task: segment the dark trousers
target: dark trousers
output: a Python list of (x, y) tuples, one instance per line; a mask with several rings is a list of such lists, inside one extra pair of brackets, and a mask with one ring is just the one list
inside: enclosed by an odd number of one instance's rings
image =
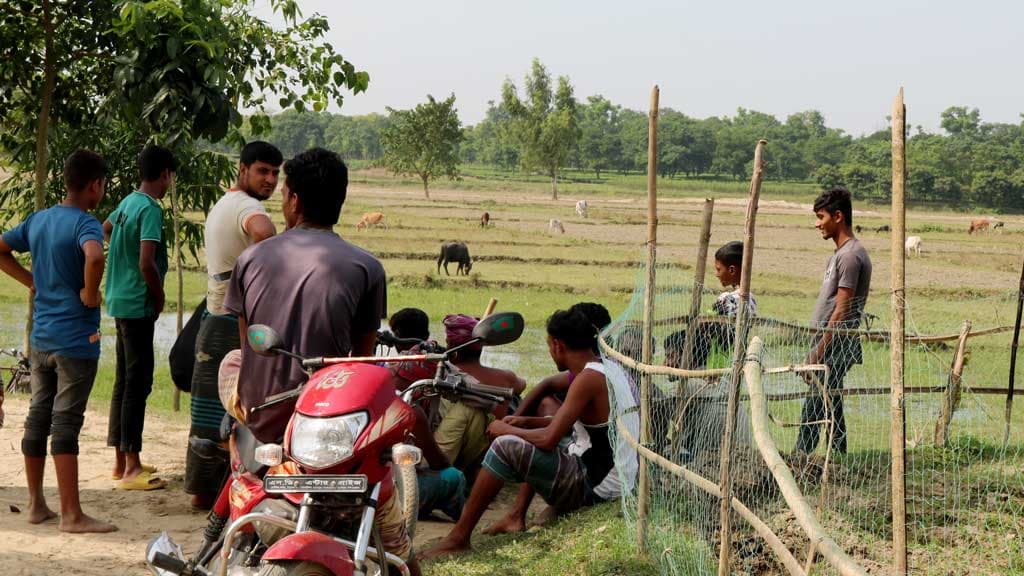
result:
[(116, 358), (116, 376), (110, 410), (107, 444), (127, 453), (141, 452), (147, 398), (152, 390), (154, 362), (153, 340), (156, 317), (129, 319), (115, 319), (117, 331)]
[[(823, 426), (827, 435), (829, 423), (822, 424), (812, 423), (822, 421), (829, 418), (824, 398), (816, 386), (812, 391), (814, 395), (805, 399), (801, 414), (801, 424), (796, 445), (796, 452), (811, 453), (817, 448), (820, 432)], [(834, 392), (842, 389), (845, 376), (849, 368), (848, 366), (829, 366), (829, 377), (826, 387), (828, 391), (832, 409), (831, 418), (834, 428), (832, 432), (833, 436), (832, 447), (833, 452), (846, 453), (847, 449), (847, 432), (843, 408), (843, 397), (839, 394)]]
[(84, 414), (97, 372), (98, 359), (82, 359), (66, 357), (56, 353), (33, 351), (31, 355), (31, 403), (25, 423), (25, 431), (22, 443), (22, 454), (31, 457), (46, 457), (46, 439), (51, 436), (51, 453), (55, 455), (77, 455), (79, 451), (78, 435), (84, 422)]
[[(225, 413), (219, 397), (218, 378), (220, 364), (227, 353), (240, 347), (238, 320), (233, 317), (207, 314), (203, 319), (196, 339), (195, 360), (191, 393), (191, 419), (190, 436), (220, 442), (220, 426)], [(185, 491), (191, 494), (218, 494), (227, 472), (228, 464), (227, 458), (203, 459), (189, 448), (186, 453)]]

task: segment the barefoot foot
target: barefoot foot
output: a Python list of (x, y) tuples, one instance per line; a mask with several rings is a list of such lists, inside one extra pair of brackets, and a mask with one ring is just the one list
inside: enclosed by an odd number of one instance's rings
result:
[(481, 531), (484, 535), (492, 535), (522, 532), (526, 530), (526, 525), (524, 520), (520, 514), (508, 514)]
[(61, 532), (76, 533), (107, 533), (119, 530), (115, 525), (95, 519), (84, 514), (73, 521), (66, 519), (62, 519), (60, 526)]
[(28, 517), (28, 522), (31, 524), (40, 524), (57, 518), (58, 514), (54, 512), (45, 505), (38, 507), (32, 507)]
[(531, 523), (531, 526), (543, 527), (555, 521), (559, 516), (558, 510), (548, 505), (544, 510), (535, 517)]
[(417, 552), (416, 556), (420, 560), (427, 560), (436, 559), (452, 555), (455, 555), (467, 552), (471, 549), (469, 542), (462, 542), (454, 540), (450, 540), (446, 537), (430, 548), (421, 552)]

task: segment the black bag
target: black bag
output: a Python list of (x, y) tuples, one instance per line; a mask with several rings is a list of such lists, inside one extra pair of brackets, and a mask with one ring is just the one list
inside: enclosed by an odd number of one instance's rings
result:
[(202, 318), (206, 312), (206, 299), (204, 298), (183, 328), (172, 347), (168, 357), (172, 381), (176, 387), (183, 392), (190, 393), (192, 386), (192, 380), (195, 363), (195, 349)]

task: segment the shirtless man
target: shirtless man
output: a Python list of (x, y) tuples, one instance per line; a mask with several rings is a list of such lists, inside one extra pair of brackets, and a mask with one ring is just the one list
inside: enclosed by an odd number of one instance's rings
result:
[[(482, 469), (474, 485), (462, 515), (454, 528), (442, 541), (422, 554), (420, 558), (432, 558), (469, 550), (472, 531), (490, 504), (494, 501), (506, 482), (525, 482), (561, 513), (605, 501), (606, 487), (615, 476), (613, 450), (608, 436), (610, 406), (603, 365), (593, 350), (597, 332), (589, 319), (580, 312), (558, 311), (549, 318), (547, 325), (549, 354), (560, 371), (567, 370), (576, 375), (565, 400), (552, 418), (512, 416), (493, 422), (487, 432), (494, 440), (485, 456)], [(559, 441), (573, 430), (573, 442), (564, 448)], [(590, 447), (582, 450), (584, 435), (588, 436)], [(526, 518), (506, 519), (522, 524)]]

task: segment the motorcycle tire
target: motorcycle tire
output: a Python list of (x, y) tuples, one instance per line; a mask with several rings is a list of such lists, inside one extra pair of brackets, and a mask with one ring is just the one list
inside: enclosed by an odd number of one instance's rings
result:
[(332, 572), (318, 563), (303, 561), (267, 561), (261, 568), (258, 574), (260, 576), (335, 576)]
[(409, 535), (410, 539), (414, 537), (419, 511), (419, 503), (417, 473), (415, 466), (398, 466), (398, 486), (401, 505), (406, 524), (406, 528)]

